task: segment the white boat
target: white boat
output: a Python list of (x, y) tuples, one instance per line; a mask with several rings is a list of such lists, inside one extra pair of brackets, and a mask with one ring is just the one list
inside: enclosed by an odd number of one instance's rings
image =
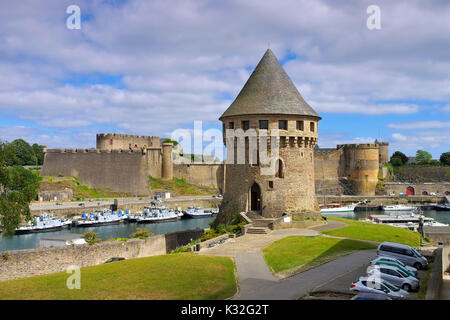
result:
[(106, 209), (100, 211), (92, 212), (88, 215), (84, 212), (81, 220), (74, 221), (74, 226), (79, 227), (87, 227), (100, 226), (107, 225), (118, 224), (127, 219), (127, 215), (121, 212), (117, 212)]
[(355, 207), (359, 204), (352, 204), (350, 205), (335, 207), (322, 208), (320, 211), (322, 213), (335, 213), (350, 212), (354, 212)]
[(151, 223), (172, 222), (176, 221), (181, 218), (174, 210), (166, 207), (146, 207), (143, 211), (141, 215), (136, 218), (136, 223)]
[(399, 204), (397, 205), (390, 205), (384, 206), (383, 205), (382, 210), (387, 211), (412, 211), (417, 210), (417, 207), (408, 206), (406, 205)]
[(31, 221), (25, 226), (20, 227), (16, 229), (15, 234), (24, 234), (42, 232), (46, 232), (62, 230), (62, 229), (70, 227), (73, 221), (67, 220), (63, 220), (58, 218), (54, 218), (51, 214), (45, 213), (39, 216), (35, 216), (32, 221)]
[(189, 206), (185, 211), (185, 215), (190, 218), (199, 218), (210, 217), (214, 214), (210, 211), (206, 211), (200, 207)]

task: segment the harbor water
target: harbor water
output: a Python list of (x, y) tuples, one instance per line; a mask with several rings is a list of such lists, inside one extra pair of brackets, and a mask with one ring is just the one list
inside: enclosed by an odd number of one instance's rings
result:
[(123, 223), (115, 225), (100, 226), (94, 227), (74, 228), (51, 232), (35, 233), (11, 236), (9, 237), (0, 236), (0, 251), (18, 250), (38, 248), (40, 239), (68, 233), (83, 235), (86, 232), (94, 232), (98, 233), (98, 238), (105, 240), (113, 238), (129, 238), (131, 234), (135, 232), (137, 228), (145, 228), (154, 234), (164, 234), (173, 232), (200, 228), (202, 229), (209, 228), (209, 224), (214, 220), (214, 217), (206, 217), (208, 218), (190, 219), (184, 219), (172, 222), (144, 224), (130, 223)]
[[(380, 210), (370, 211), (359, 211), (351, 212), (333, 213), (323, 214), (324, 216), (331, 217), (337, 217), (358, 220), (362, 220), (366, 219), (370, 215), (382, 215), (386, 214), (397, 215), (406, 215), (412, 213), (407, 211), (400, 211), (392, 212), (394, 211), (389, 212)], [(441, 223), (450, 224), (450, 211), (423, 210), (423, 214), (424, 216), (433, 218), (436, 221)]]

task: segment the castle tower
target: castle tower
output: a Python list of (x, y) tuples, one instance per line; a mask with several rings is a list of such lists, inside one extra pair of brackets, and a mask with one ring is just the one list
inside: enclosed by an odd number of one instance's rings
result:
[[(252, 211), (266, 217), (280, 217), (284, 213), (297, 213), (317, 209), (314, 175), (314, 150), (318, 136), (318, 122), (321, 118), (304, 100), (282, 67), (272, 51), (268, 49), (237, 97), (220, 118), (222, 122), (224, 142), (227, 147), (227, 154), (224, 197), (217, 223), (228, 223), (235, 213)], [(271, 163), (273, 170), (266, 170), (270, 167), (260, 159), (264, 152), (273, 157)], [(240, 156), (239, 149), (242, 145), (245, 154)], [(239, 132), (244, 134), (244, 138), (237, 137)], [(267, 151), (263, 149), (265, 144)]]
[(173, 144), (171, 143), (163, 143), (162, 146), (162, 178), (166, 180), (172, 180), (173, 178), (173, 165), (172, 156)]

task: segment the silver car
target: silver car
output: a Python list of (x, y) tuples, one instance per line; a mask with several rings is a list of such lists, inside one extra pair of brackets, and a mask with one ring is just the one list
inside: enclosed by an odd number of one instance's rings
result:
[(379, 278), (383, 280), (387, 281), (401, 288), (406, 291), (413, 291), (411, 290), (417, 291), (419, 288), (419, 280), (408, 273), (399, 268), (395, 266), (383, 265), (375, 265), (373, 266), (369, 266), (368, 270), (368, 275), (371, 277)]
[(371, 265), (384, 264), (396, 265), (400, 267), (401, 270), (407, 271), (411, 273), (415, 276), (417, 277), (418, 270), (416, 268), (409, 266), (405, 265), (404, 263), (397, 259), (393, 257), (385, 256), (380, 256), (371, 261)]
[(407, 245), (397, 243), (389, 242), (383, 242), (378, 246), (377, 255), (380, 256), (389, 256), (397, 259), (401, 261), (405, 264), (411, 266), (417, 269), (424, 269), (428, 267), (428, 262), (426, 258), (422, 255), (414, 248)]
[(374, 293), (383, 294), (395, 299), (404, 299), (409, 297), (409, 293), (401, 289), (389, 282), (378, 278), (372, 277), (360, 277), (358, 281), (353, 282), (349, 290), (354, 292), (369, 293)]

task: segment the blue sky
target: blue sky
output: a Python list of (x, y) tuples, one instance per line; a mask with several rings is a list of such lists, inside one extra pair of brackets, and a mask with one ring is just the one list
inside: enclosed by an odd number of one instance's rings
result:
[[(319, 147), (334, 147), (338, 144), (371, 142), (377, 139), (390, 142), (390, 153), (398, 150), (413, 156), (417, 149), (426, 149), (437, 159), (442, 152), (450, 151), (450, 24), (450, 4), (444, 1), (334, 1), (328, 0), (240, 1), (174, 0), (169, 4), (161, 0), (67, 0), (21, 1), (5, 0), (0, 3), (0, 139), (11, 141), (17, 138), (46, 145), (51, 148), (68, 147), (95, 147), (95, 133), (108, 132), (169, 136), (177, 129), (193, 129), (193, 121), (202, 121), (204, 129), (222, 129), (218, 118), (232, 102), (268, 47), (272, 49), (306, 101), (322, 116), (319, 126)], [(81, 8), (81, 30), (66, 29), (66, 8), (74, 3)], [(381, 11), (381, 30), (369, 30), (366, 25), (367, 6), (377, 4)]]

